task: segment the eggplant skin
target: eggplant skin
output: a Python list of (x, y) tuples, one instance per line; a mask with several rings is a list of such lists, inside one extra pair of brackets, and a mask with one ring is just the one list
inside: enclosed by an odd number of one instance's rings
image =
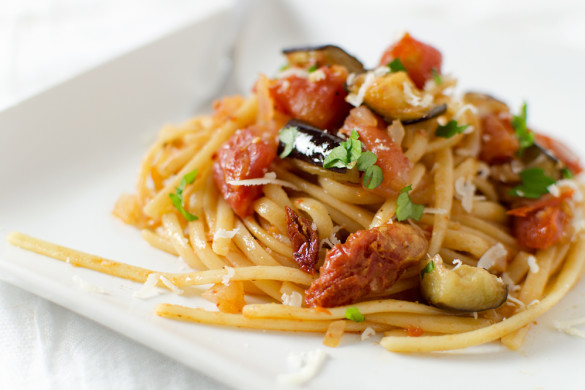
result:
[(403, 125), (409, 125), (414, 124), (428, 120), (433, 119), (443, 114), (447, 111), (447, 105), (445, 104), (441, 104), (443, 105), (436, 106), (431, 109), (426, 113), (420, 117), (419, 118), (411, 119), (406, 119), (401, 121)]
[[(295, 158), (319, 167), (323, 168), (323, 163), (328, 153), (346, 140), (296, 119), (292, 119), (282, 128), (295, 127), (298, 133), (295, 143), (291, 152), (286, 158)], [(347, 172), (345, 168), (335, 168), (333, 167), (328, 169), (336, 172), (343, 173)], [(279, 140), (278, 150), (278, 154), (283, 152), (285, 145)]]
[(365, 68), (361, 62), (355, 57), (348, 53), (339, 46), (329, 44), (325, 45), (300, 47), (286, 48), (281, 51), (288, 58), (291, 65), (297, 64), (302, 65), (310, 64), (310, 61), (316, 61), (318, 66), (327, 65), (340, 65), (346, 67), (349, 73), (360, 73), (365, 72)]

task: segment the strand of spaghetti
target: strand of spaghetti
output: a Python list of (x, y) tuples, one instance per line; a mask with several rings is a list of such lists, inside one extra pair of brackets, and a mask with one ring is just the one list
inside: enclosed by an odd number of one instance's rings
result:
[(416, 164), (424, 155), (428, 144), (428, 137), (427, 133), (423, 130), (417, 130), (414, 134), (412, 143), (409, 148), (405, 151), (405, 155), (412, 164)]
[[(538, 267), (538, 272), (529, 272), (523, 285), (518, 295), (518, 299), (523, 302), (526, 307), (532, 302), (541, 298), (550, 275), (552, 264), (558, 251), (558, 246), (553, 246), (547, 249), (539, 251), (536, 256), (536, 263)], [(521, 346), (530, 327), (530, 324), (528, 324), (514, 332), (502, 337), (501, 342), (507, 347), (512, 350), (516, 350)]]
[(287, 234), (287, 229), (286, 220), (284, 208), (280, 206), (269, 198), (265, 196), (254, 202), (253, 206), (256, 213), (260, 216), (266, 220), (280, 232), (280, 234)]
[(216, 254), (224, 256), (229, 252), (229, 249), (232, 238), (230, 236), (233, 232), (235, 235), (234, 226), (234, 214), (231, 208), (221, 196), (218, 200), (216, 213), (217, 217), (214, 234), (213, 235), (212, 249)]
[(285, 281), (299, 284), (305, 286), (309, 286), (312, 282), (314, 278), (310, 275), (298, 269), (280, 266), (250, 266), (248, 267), (236, 267), (230, 270), (226, 268), (178, 274), (166, 274), (171, 281), (179, 287), (198, 285), (203, 285), (213, 283), (221, 283), (227, 276), (232, 281), (247, 281), (262, 280)]
[[(442, 246), (450, 249), (469, 253), (479, 259), (491, 246), (486, 240), (471, 233), (460, 230), (455, 230), (449, 229), (445, 231)], [(436, 253), (429, 250), (429, 253)]]
[(218, 269), (223, 267), (226, 265), (225, 258), (221, 257), (214, 253), (207, 241), (203, 221), (199, 220), (195, 220), (188, 224), (188, 232), (191, 245), (193, 249), (205, 267), (200, 269)]
[(254, 121), (257, 108), (257, 98), (254, 96), (245, 101), (243, 105), (238, 109), (237, 114), (217, 130), (210, 139), (199, 151), (181, 170), (174, 178), (170, 179), (163, 189), (144, 207), (144, 213), (152, 218), (160, 217), (169, 206), (170, 202), (169, 194), (173, 192), (185, 175), (195, 170), (200, 170), (206, 164), (210, 164), (212, 156), (223, 143), (238, 129), (246, 126)]
[(207, 225), (210, 232), (214, 232), (216, 230), (216, 226), (217, 214), (216, 216), (218, 199), (221, 197), (213, 179), (213, 175), (209, 175), (207, 178), (207, 182), (204, 189), (203, 206), (204, 214)]
[(299, 198), (294, 198), (293, 203), (301, 210), (307, 213), (315, 224), (317, 228), (320, 239), (325, 239), (330, 237), (333, 232), (333, 223), (325, 206), (319, 201), (315, 199), (307, 197), (303, 197)]
[(340, 194), (330, 194), (326, 192), (320, 187), (300, 178), (297, 176), (278, 167), (274, 166), (274, 169), (278, 176), (283, 178), (285, 180), (294, 184), (303, 191), (335, 208), (352, 219), (359, 223), (362, 227), (367, 228), (372, 220), (373, 216), (369, 211), (353, 205), (341, 201), (336, 197)]
[(430, 154), (438, 152), (445, 150), (451, 150), (452, 147), (459, 143), (464, 136), (464, 134), (457, 134), (449, 138), (438, 138), (434, 140), (429, 142), (427, 145), (425, 154)]
[[(198, 144), (186, 145), (183, 149), (176, 152), (171, 156), (167, 159), (159, 164), (159, 171), (162, 176), (167, 177), (175, 173), (191, 159), (196, 152), (198, 148)], [(203, 144), (206, 140), (201, 136), (201, 144)]]
[(512, 261), (509, 264), (506, 271), (508, 276), (513, 282), (515, 284), (519, 284), (527, 273), (529, 268), (528, 258), (532, 256), (531, 254), (523, 251), (519, 251), (516, 255)]
[(236, 227), (237, 231), (233, 239), (234, 242), (246, 257), (251, 260), (254, 265), (269, 265), (276, 266), (280, 264), (262, 248), (250, 233), (243, 223), (239, 220), (236, 220)]
[(413, 190), (416, 190), (426, 172), (426, 170), (425, 166), (421, 163), (416, 163), (418, 164), (415, 164), (411, 172), (410, 182), (412, 186)]
[(397, 207), (395, 199), (387, 199), (382, 205), (375, 214), (369, 227), (370, 228), (378, 227), (386, 223), (392, 219), (396, 212)]
[(324, 177), (319, 177), (318, 181), (324, 191), (330, 194), (335, 194), (335, 197), (341, 201), (353, 204), (361, 205), (376, 204), (383, 202), (383, 198), (375, 194), (371, 191), (365, 189), (359, 185), (353, 184), (344, 184), (330, 178)]
[(477, 259), (471, 258), (470, 256), (463, 254), (447, 248), (441, 248), (439, 253), (443, 260), (447, 260), (453, 264), (453, 260), (460, 260), (464, 264), (471, 266), (477, 266)]
[(353, 232), (363, 229), (363, 228), (359, 223), (337, 209), (333, 207), (326, 203), (322, 203), (326, 208), (328, 213), (331, 217), (332, 221), (336, 223), (337, 225), (342, 226), (345, 230)]
[(146, 241), (152, 246), (156, 248), (164, 251), (175, 256), (179, 256), (179, 254), (171, 243), (166, 239), (157, 234), (149, 229), (141, 229), (141, 235), (145, 241)]
[[(476, 187), (489, 201), (493, 202), (497, 202), (499, 197), (498, 196), (497, 191), (492, 183), (487, 180), (488, 179), (484, 179), (477, 177), (472, 178), (472, 182)], [(475, 209), (475, 204), (474, 207)]]
[(564, 297), (574, 284), (578, 281), (585, 257), (585, 239), (581, 235), (570, 252), (563, 268), (550, 292), (538, 303), (530, 306), (524, 311), (491, 326), (473, 331), (454, 335), (432, 336), (423, 336), (416, 338), (384, 337), (380, 342), (383, 347), (394, 352), (429, 352), (464, 348), (494, 341), (522, 327), (544, 313)]
[(482, 318), (477, 319), (470, 317), (459, 317), (439, 315), (428, 316), (424, 315), (415, 315), (407, 313), (377, 313), (368, 315), (365, 318), (370, 321), (403, 328), (416, 327), (421, 329), (426, 332), (433, 332), (445, 334), (468, 332), (474, 330), (487, 327), (491, 325), (492, 321)]
[(256, 223), (252, 217), (245, 217), (242, 221), (250, 233), (267, 248), (280, 254), (288, 258), (292, 259), (293, 253), (288, 237), (286, 237), (288, 244), (282, 242), (266, 232), (266, 231)]
[[(292, 331), (315, 332), (326, 332), (329, 326), (332, 321), (309, 321), (261, 318), (263, 319), (249, 318), (239, 314), (224, 313), (220, 312), (169, 304), (160, 304), (155, 307), (155, 314), (167, 318), (208, 324), (266, 330)], [(349, 332), (361, 332), (369, 327), (378, 332), (389, 329), (387, 325), (372, 323), (367, 321), (361, 322), (347, 321), (345, 330)]]
[(469, 178), (474, 177), (477, 171), (478, 162), (474, 158), (466, 158), (455, 167), (453, 171), (453, 177), (455, 181), (460, 177)]
[(466, 226), (474, 229), (488, 235), (497, 241), (500, 242), (506, 246), (519, 250), (519, 246), (515, 238), (509, 234), (501, 227), (475, 217), (476, 216), (464, 215), (454, 215), (452, 219), (456, 222), (459, 222)]
[(427, 315), (449, 315), (451, 314), (442, 310), (421, 304), (412, 302), (390, 299), (376, 300), (325, 309), (305, 308), (274, 304), (251, 304), (244, 306), (242, 313), (244, 316), (252, 318), (275, 318), (313, 320), (331, 320), (345, 318), (347, 309), (355, 307), (364, 315), (376, 313), (405, 313)]
[(294, 209), (293, 205), (288, 196), (286, 192), (281, 186), (274, 184), (268, 184), (263, 186), (263, 191), (267, 198), (278, 204), (283, 210), (285, 206), (287, 206)]
[(183, 233), (183, 229), (180, 224), (177, 215), (173, 213), (163, 214), (161, 220), (162, 224), (171, 243), (177, 252), (181, 257), (190, 267), (201, 270), (207, 268), (203, 261), (196, 254)]
[[(436, 172), (434, 177), (435, 189), (435, 208), (439, 209), (446, 210), (447, 214), (435, 214), (434, 217), (433, 229), (428, 251), (429, 255), (434, 255), (439, 252), (446, 234), (448, 223), (449, 222), (454, 190), (453, 183), (453, 156), (450, 148), (446, 148), (436, 152)], [(451, 137), (456, 138), (457, 136)]]

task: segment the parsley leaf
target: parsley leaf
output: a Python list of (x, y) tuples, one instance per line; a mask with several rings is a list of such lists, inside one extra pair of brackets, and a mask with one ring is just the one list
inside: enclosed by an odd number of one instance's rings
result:
[(459, 134), (465, 131), (465, 129), (470, 125), (465, 125), (459, 126), (457, 121), (451, 119), (445, 126), (439, 125), (435, 132), (436, 137), (450, 138), (456, 134)]
[(197, 169), (191, 172), (184, 175), (179, 185), (176, 189), (176, 193), (170, 193), (169, 196), (175, 208), (184, 216), (187, 221), (193, 221), (198, 219), (198, 217), (190, 213), (184, 209), (184, 204), (183, 193), (184, 189), (187, 184), (192, 184), (195, 180), (197, 173)]
[(309, 67), (307, 71), (309, 72), (307, 73), (311, 73), (317, 70), (318, 68), (316, 64), (312, 65), (311, 67)]
[(442, 78), (440, 74), (435, 67), (431, 69), (433, 79), (436, 85), (440, 85), (442, 82)]
[(412, 185), (409, 185), (401, 190), (399, 195), (397, 199), (397, 206), (396, 215), (398, 221), (403, 221), (409, 218), (413, 219), (418, 220), (422, 217), (424, 210), (424, 206), (412, 203), (408, 192), (412, 190)]
[(345, 318), (351, 320), (355, 322), (362, 322), (365, 320), (365, 316), (361, 313), (357, 307), (350, 307), (346, 309), (345, 314)]
[(514, 115), (511, 122), (515, 132), (515, 134), (519, 142), (520, 147), (518, 151), (518, 155), (521, 156), (524, 149), (530, 147), (534, 142), (534, 133), (533, 133), (527, 129), (527, 105), (525, 101), (522, 106), (521, 111), (519, 115)]
[(294, 147), (295, 142), (298, 135), (299, 134), (297, 126), (287, 126), (289, 127), (282, 128), (279, 132), (279, 139), (285, 146), (283, 152), (279, 156), (280, 158), (284, 158), (289, 155), (292, 151)]
[(562, 175), (564, 179), (571, 179), (573, 178), (573, 174), (569, 168), (565, 167), (562, 170)]
[(545, 175), (543, 169), (539, 168), (529, 168), (520, 172), (520, 176), (522, 184), (513, 188), (509, 192), (510, 195), (515, 196), (536, 199), (549, 192), (548, 187), (556, 182), (554, 179)]
[(420, 275), (421, 279), (423, 279), (425, 274), (432, 272), (435, 268), (434, 260), (433, 262), (432, 260), (421, 270)]
[(369, 189), (373, 189), (377, 187), (382, 183), (383, 179), (383, 174), (382, 170), (379, 166), (375, 165), (371, 165), (365, 170), (364, 177), (363, 185)]
[(396, 58), (388, 64), (388, 66), (390, 70), (391, 73), (402, 71), (406, 71), (406, 69), (403, 64), (401, 60), (398, 58)]
[(377, 157), (373, 152), (369, 151), (365, 151), (367, 152), (362, 153), (358, 159), (356, 164), (358, 168), (359, 169), (357, 170), (364, 171), (369, 167), (375, 164), (377, 160)]

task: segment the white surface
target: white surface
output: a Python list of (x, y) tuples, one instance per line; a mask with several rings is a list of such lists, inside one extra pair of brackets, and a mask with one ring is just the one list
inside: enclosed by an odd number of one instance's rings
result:
[[(277, 375), (287, 371), (286, 358), (289, 352), (304, 352), (321, 347), (321, 336), (254, 332), (184, 324), (152, 317), (154, 303), (167, 301), (206, 305), (195, 297), (177, 297), (167, 294), (142, 302), (130, 297), (140, 286), (32, 255), (5, 245), (3, 236), (10, 230), (19, 230), (95, 254), (162, 270), (179, 270), (177, 261), (148, 247), (135, 231), (111, 217), (110, 211), (120, 191), (132, 191), (139, 159), (148, 144), (147, 140), (161, 124), (185, 118), (218, 85), (220, 74), (214, 71), (229, 38), (221, 32), (229, 15), (221, 14), (75, 79), (0, 114), (0, 175), (6, 184), (0, 194), (2, 278), (59, 303), (158, 350), (173, 353), (177, 359), (238, 388), (273, 389)], [(398, 2), (389, 7), (373, 1), (359, 7), (338, 2), (255, 2), (238, 44), (234, 89), (247, 90), (259, 69), (271, 75), (282, 62), (277, 50), (289, 44), (331, 42), (339, 43), (372, 65), (397, 31), (405, 29), (443, 50), (445, 69), (460, 78), (463, 85), (487, 90), (518, 106), (522, 99), (528, 99), (530, 123), (573, 143), (581, 155), (585, 155), (583, 136), (573, 132), (580, 119), (585, 59), (581, 38), (562, 34), (575, 26), (583, 26), (583, 6), (555, 3), (554, 9), (543, 3), (530, 3), (531, 7), (505, 7), (506, 3), (482, 3), (472, 6), (457, 2), (441, 6), (424, 3)], [(0, 388), (224, 388), (191, 370), (68, 311), (1, 282), (0, 287), (0, 365)], [(485, 354), (408, 356), (386, 353), (371, 340), (359, 342), (357, 337), (344, 337), (341, 348), (326, 350), (331, 357), (309, 388), (351, 388), (368, 385), (404, 387), (474, 388), (580, 388), (584, 341), (551, 331), (551, 321), (585, 315), (583, 284), (539, 322), (519, 354), (496, 348)], [(89, 294), (78, 289), (71, 279), (76, 275), (111, 292), (107, 295)], [(455, 372), (467, 379), (455, 384), (451, 378)]]

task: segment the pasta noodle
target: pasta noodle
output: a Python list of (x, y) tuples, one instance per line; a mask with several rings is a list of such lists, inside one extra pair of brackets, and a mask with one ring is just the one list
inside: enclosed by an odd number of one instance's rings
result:
[[(159, 272), (92, 255), (15, 232), (7, 240), (16, 246), (78, 266), (141, 283), (155, 276), (159, 287), (174, 290), (197, 285), (214, 285), (204, 296), (220, 301), (220, 294), (255, 295), (266, 303), (245, 304), (218, 311), (160, 303), (154, 310), (158, 316), (207, 324), (262, 329), (325, 333), (325, 345), (336, 346), (345, 332), (386, 332), (380, 345), (394, 352), (429, 352), (468, 347), (498, 340), (512, 350), (521, 347), (532, 321), (557, 303), (585, 272), (585, 236), (574, 226), (582, 208), (581, 184), (571, 177), (582, 170), (577, 160), (555, 140), (532, 132), (526, 125), (526, 107), (514, 116), (506, 105), (484, 94), (467, 94), (461, 99), (446, 93), (457, 81), (440, 73), (441, 57), (437, 50), (406, 35), (385, 52), (378, 68), (368, 71), (355, 59), (334, 45), (286, 51), (290, 69), (271, 79), (261, 75), (250, 97), (232, 96), (217, 101), (212, 115), (201, 115), (179, 126), (165, 126), (141, 162), (135, 195), (122, 195), (114, 208), (114, 215), (139, 229), (143, 238), (154, 247), (181, 258), (193, 271), (182, 273)], [(424, 61), (414, 62), (400, 56), (400, 47), (417, 50)], [(451, 296), (432, 289), (440, 282)]]

